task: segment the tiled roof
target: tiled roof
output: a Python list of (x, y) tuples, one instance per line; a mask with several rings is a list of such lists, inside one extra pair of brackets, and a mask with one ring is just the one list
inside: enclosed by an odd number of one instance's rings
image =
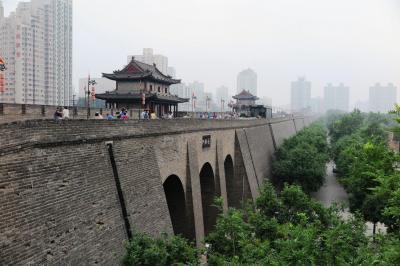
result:
[(115, 71), (111, 74), (103, 73), (103, 77), (113, 80), (130, 80), (134, 81), (135, 80), (148, 79), (164, 83), (171, 84), (177, 84), (181, 82), (180, 80), (171, 78), (170, 76), (165, 75), (160, 71), (158, 69), (155, 65), (151, 65), (135, 60), (133, 56), (132, 59), (128, 65), (124, 69), (119, 71)]
[(242, 92), (237, 95), (233, 96), (234, 99), (240, 99), (245, 100), (247, 99), (252, 100), (256, 100), (260, 99), (258, 97), (253, 95), (249, 92), (245, 90), (242, 91)]

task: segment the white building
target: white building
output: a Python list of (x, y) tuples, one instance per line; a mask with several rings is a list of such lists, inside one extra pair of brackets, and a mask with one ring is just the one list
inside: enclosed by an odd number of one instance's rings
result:
[(128, 58), (128, 64), (131, 60), (133, 56), (137, 61), (152, 65), (155, 64), (158, 69), (165, 75), (169, 75), (168, 63), (168, 59), (166, 56), (162, 55), (158, 55), (153, 53), (153, 49), (151, 48), (144, 48), (143, 50), (143, 54), (141, 55), (129, 55)]
[(350, 92), (349, 87), (345, 86), (342, 82), (337, 86), (333, 86), (330, 82), (324, 89), (324, 93), (325, 109), (326, 111), (331, 110), (349, 111), (349, 90)]
[(257, 87), (258, 89), (257, 80), (257, 76), (256, 72), (249, 68), (247, 69), (242, 71), (238, 74), (237, 79), (237, 93), (241, 93), (244, 89), (245, 90), (251, 93), (252, 95), (257, 96)]
[(5, 73), (5, 91), (0, 94), (0, 102), (24, 104), (55, 105), (72, 105), (72, 0), (33, 0), (29, 2), (20, 2), (15, 11), (5, 18), (1, 0), (0, 1), (0, 55), (6, 62), (7, 69)]
[(205, 111), (206, 109), (206, 96), (204, 83), (198, 82), (199, 81), (195, 81), (193, 82), (188, 84), (188, 86), (196, 98), (195, 103), (195, 110), (198, 111)]
[(170, 85), (170, 90), (171, 94), (179, 96), (179, 97), (189, 99), (189, 102), (179, 104), (179, 109), (180, 111), (191, 112), (193, 107), (192, 108), (193, 101), (192, 103), (193, 89), (184, 83), (179, 83), (181, 84), (175, 84), (171, 86)]
[(231, 97), (229, 97), (229, 89), (225, 86), (220, 86), (222, 87), (217, 88), (215, 92), (215, 98), (214, 96), (215, 103), (218, 107), (219, 105), (221, 110), (223, 106), (224, 111), (228, 109), (228, 105), (231, 100)]
[(394, 108), (394, 105), (397, 101), (397, 88), (391, 83), (390, 82), (387, 86), (383, 86), (378, 83), (374, 86), (370, 87), (369, 92), (369, 108), (371, 112), (381, 112), (385, 113), (388, 112)]
[(310, 103), (311, 97), (311, 82), (307, 81), (305, 77), (301, 77), (296, 81), (292, 82), (291, 87), (291, 108), (292, 112), (300, 112), (310, 108), (311, 107)]
[(173, 77), (171, 78), (176, 78), (176, 69), (173, 67), (168, 67), (168, 70), (167, 71), (169, 76)]

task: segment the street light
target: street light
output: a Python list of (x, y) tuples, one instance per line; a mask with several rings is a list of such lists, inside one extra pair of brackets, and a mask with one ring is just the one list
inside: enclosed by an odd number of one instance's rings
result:
[(210, 100), (211, 100), (207, 95), (206, 98), (206, 111), (208, 114), (208, 105)]
[(90, 88), (91, 84), (93, 86), (97, 84), (95, 80), (91, 80), (89, 75), (88, 79), (87, 96), (87, 104), (86, 102), (87, 108), (87, 119), (91, 118), (90, 117), (90, 97), (91, 93)]

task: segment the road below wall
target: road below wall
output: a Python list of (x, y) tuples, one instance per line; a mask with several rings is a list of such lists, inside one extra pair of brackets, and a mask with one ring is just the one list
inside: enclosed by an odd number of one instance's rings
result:
[[(344, 204), (346, 207), (342, 215), (346, 220), (351, 214), (348, 208), (348, 195), (344, 188), (338, 181), (335, 173), (333, 173), (334, 164), (335, 163), (331, 162), (327, 164), (325, 182), (323, 186), (316, 193), (312, 193), (311, 196), (315, 199), (322, 203), (325, 207), (329, 207), (333, 204), (336, 203), (340, 204)], [(373, 225), (372, 223), (367, 223), (367, 235), (372, 235)], [(381, 224), (377, 224), (377, 232), (382, 231), (380, 232), (386, 233), (386, 228)]]

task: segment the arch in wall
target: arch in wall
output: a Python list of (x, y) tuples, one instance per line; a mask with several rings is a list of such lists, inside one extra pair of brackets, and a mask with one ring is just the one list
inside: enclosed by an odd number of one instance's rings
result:
[(213, 229), (216, 223), (218, 213), (218, 209), (214, 206), (214, 199), (217, 195), (214, 171), (213, 171), (212, 167), (209, 163), (205, 163), (201, 169), (200, 174), (201, 195), (202, 199), (203, 216), (204, 226), (204, 232), (207, 236)]
[(225, 180), (226, 178), (227, 199), (228, 207), (238, 207), (236, 206), (235, 205), (235, 197), (237, 198), (238, 197), (237, 193), (238, 194), (237, 190), (241, 190), (236, 187), (235, 181), (233, 160), (231, 156), (232, 155), (227, 155), (224, 162)]
[(182, 183), (179, 178), (179, 177), (175, 175), (171, 175), (164, 181), (163, 186), (167, 202), (172, 224), (174, 233), (176, 235), (180, 235), (189, 239), (191, 238), (188, 233), (190, 229), (186, 211), (186, 201), (184, 189)]

